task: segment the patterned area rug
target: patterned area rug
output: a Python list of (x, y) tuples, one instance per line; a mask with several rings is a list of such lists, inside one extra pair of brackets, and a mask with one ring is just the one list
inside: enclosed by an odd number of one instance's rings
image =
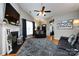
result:
[(46, 38), (33, 38), (31, 39), (26, 39), (25, 43), (23, 45), (20, 49), (17, 54), (17, 56), (53, 56), (53, 52), (54, 53), (56, 48), (58, 47), (55, 45), (50, 41)]

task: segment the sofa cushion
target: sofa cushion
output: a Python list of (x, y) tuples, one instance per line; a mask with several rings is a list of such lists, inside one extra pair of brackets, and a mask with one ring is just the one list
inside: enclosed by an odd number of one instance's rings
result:
[(69, 49), (73, 47), (68, 43), (68, 37), (61, 37), (58, 44), (58, 48), (65, 49)]

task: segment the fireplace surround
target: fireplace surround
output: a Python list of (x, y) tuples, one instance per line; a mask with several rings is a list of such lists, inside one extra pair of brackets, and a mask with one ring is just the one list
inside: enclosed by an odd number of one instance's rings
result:
[(18, 31), (11, 31), (10, 33), (10, 29), (7, 29), (7, 54), (11, 53), (11, 52), (15, 51), (15, 47), (17, 47), (17, 43), (18, 35)]
[[(2, 47), (2, 55), (9, 54), (13, 51), (12, 46), (12, 41), (10, 40), (7, 39), (9, 39), (8, 36), (10, 35), (14, 34), (13, 35), (11, 38), (11, 36), (9, 37), (12, 39), (14, 38), (12, 38), (14, 36), (15, 38), (20, 36), (18, 36), (20, 33), (20, 27), (18, 26), (16, 26), (8, 24), (1, 24), (2, 32), (2, 44), (3, 42)], [(12, 33), (14, 32), (19, 32), (16, 34)], [(15, 39), (14, 41), (16, 41)], [(15, 35), (16, 35), (16, 36), (15, 37)]]

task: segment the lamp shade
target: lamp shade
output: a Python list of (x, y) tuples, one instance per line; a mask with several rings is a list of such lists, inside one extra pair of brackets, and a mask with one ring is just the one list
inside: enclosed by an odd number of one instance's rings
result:
[(79, 25), (79, 19), (74, 19), (73, 21), (73, 25)]

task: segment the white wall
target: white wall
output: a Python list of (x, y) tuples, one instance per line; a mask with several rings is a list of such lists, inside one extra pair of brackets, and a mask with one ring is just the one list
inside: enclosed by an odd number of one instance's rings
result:
[[(53, 26), (54, 26), (54, 32), (55, 36), (54, 34), (55, 39), (58, 39), (59, 40), (61, 36), (65, 36), (69, 37), (71, 34), (75, 34), (79, 32), (79, 29), (74, 29), (76, 28), (70, 29), (66, 29), (62, 30), (64, 29), (61, 30), (57, 28), (57, 23), (62, 20), (67, 20), (77, 18), (79, 18), (79, 13), (77, 12), (72, 12), (74, 13), (64, 14), (66, 15), (54, 16), (54, 20), (55, 19)], [(48, 31), (47, 35), (49, 35), (50, 30), (46, 30)], [(48, 25), (48, 27), (49, 27), (49, 26)]]
[[(2, 52), (2, 35), (0, 35), (0, 55)], [(2, 28), (0, 24), (0, 34), (2, 34)]]
[(2, 3), (0, 3), (0, 22), (1, 24), (4, 18), (4, 14), (5, 8), (4, 9), (5, 5)]
[(4, 18), (4, 14), (5, 8), (4, 9), (5, 5), (2, 3), (0, 3), (0, 35), (1, 33), (0, 38), (0, 55), (2, 52), (2, 24), (1, 24)]

